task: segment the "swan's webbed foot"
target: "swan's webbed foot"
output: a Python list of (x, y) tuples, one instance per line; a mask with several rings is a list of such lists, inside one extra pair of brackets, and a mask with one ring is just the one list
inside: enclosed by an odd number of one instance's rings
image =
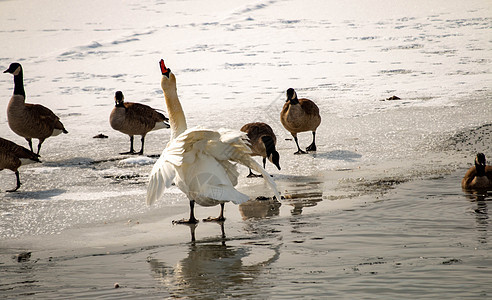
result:
[(173, 225), (178, 224), (182, 224), (186, 225), (197, 224), (199, 221), (195, 218), (191, 218), (193, 219), (188, 219), (174, 220), (172, 221)]
[(204, 222), (217, 222), (221, 223), (225, 221), (224, 213), (224, 209), (225, 203), (220, 203), (221, 208), (219, 216), (215, 218), (211, 217), (206, 218), (208, 219), (203, 219)]
[(205, 222), (224, 222), (226, 220), (225, 217), (221, 216), (217, 217), (209, 217), (205, 219), (202, 220)]

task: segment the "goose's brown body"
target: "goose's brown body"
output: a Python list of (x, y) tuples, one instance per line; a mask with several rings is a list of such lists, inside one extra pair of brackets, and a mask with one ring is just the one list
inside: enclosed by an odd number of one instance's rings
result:
[(149, 106), (137, 103), (125, 102), (122, 107), (114, 107), (110, 116), (110, 124), (112, 128), (123, 133), (131, 136), (134, 135), (144, 135), (153, 130), (163, 128), (165, 127), (156, 128), (157, 123), (167, 121), (167, 119), (163, 114), (159, 113)]
[(319, 109), (316, 104), (312, 101), (306, 98), (297, 99), (300, 103), (293, 105), (289, 102), (285, 103), (281, 112), (281, 122), (284, 127), (293, 135), (297, 135), (297, 133), (308, 131), (316, 131), (321, 122), (321, 118), (319, 113)]
[(41, 141), (51, 136), (55, 136), (66, 131), (59, 119), (51, 110), (44, 106), (37, 104), (25, 103), (25, 97), (18, 95), (13, 95), (7, 107), (7, 113), (8, 123), (12, 131), (21, 136), (27, 139), (37, 138)]
[(267, 154), (265, 145), (262, 141), (262, 137), (271, 137), (276, 145), (276, 136), (273, 131), (273, 130), (268, 124), (260, 122), (253, 123), (249, 123), (244, 125), (240, 130), (247, 133), (248, 138), (250, 143), (250, 147), (252, 151), (251, 156), (258, 156), (267, 157)]
[[(273, 130), (268, 124), (260, 122), (253, 123), (249, 123), (244, 125), (240, 130), (247, 134), (250, 145), (251, 151), (252, 151), (251, 156), (263, 156), (263, 169), (266, 165), (266, 159), (270, 160), (280, 170), (280, 166), (279, 161), (280, 157), (278, 153), (275, 148), (276, 144), (276, 136), (273, 131)], [(251, 168), (248, 177), (261, 177), (260, 175), (256, 175), (252, 173)]]
[(17, 190), (20, 186), (20, 183), (18, 169), (23, 163), (28, 162), (39, 162), (39, 156), (33, 152), (6, 139), (0, 138), (0, 170), (8, 169), (16, 173), (17, 181), (17, 186), (13, 191)]
[(298, 99), (296, 92), (291, 87), (287, 91), (287, 100), (282, 109), (280, 115), (280, 119), (283, 126), (290, 132), (294, 139), (298, 150), (295, 154), (300, 154), (307, 153), (300, 149), (297, 136), (298, 133), (307, 131), (311, 131), (313, 135), (313, 140), (310, 146), (305, 149), (308, 151), (316, 151), (315, 137), (317, 129), (321, 122), (321, 118), (318, 106), (311, 100), (304, 98)]
[(22, 66), (18, 63), (12, 63), (9, 68), (3, 73), (10, 73), (14, 75), (14, 91), (7, 108), (7, 113), (8, 123), (11, 130), (28, 141), (31, 151), (33, 151), (32, 144), (32, 139), (35, 138), (39, 140), (37, 153), (38, 155), (42, 144), (46, 138), (64, 133), (68, 133), (58, 117), (48, 108), (39, 104), (35, 104), (25, 103), (26, 97), (23, 82), (23, 73)]
[(475, 166), (471, 167), (466, 173), (462, 180), (461, 185), (463, 189), (470, 190), (492, 190), (492, 166), (486, 166), (485, 156), (480, 152), (475, 160)]
[(148, 106), (143, 104), (130, 102), (124, 102), (124, 97), (121, 91), (115, 93), (115, 106), (112, 111), (109, 119), (111, 127), (114, 129), (130, 136), (130, 151), (121, 154), (135, 154), (133, 146), (133, 135), (140, 135), (142, 144), (141, 150), (137, 154), (143, 154), (144, 144), (146, 134), (151, 131), (170, 127), (167, 121), (169, 120), (163, 114)]

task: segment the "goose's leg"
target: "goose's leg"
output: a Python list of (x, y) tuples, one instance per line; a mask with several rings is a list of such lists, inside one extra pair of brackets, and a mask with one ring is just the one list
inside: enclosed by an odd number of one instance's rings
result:
[(306, 148), (306, 151), (316, 151), (315, 137), (316, 133), (315, 131), (312, 132), (313, 136), (313, 140), (311, 144), (311, 145)]
[(194, 214), (194, 206), (195, 202), (194, 200), (190, 200), (190, 216), (188, 220), (184, 219), (173, 221), (173, 224), (195, 224), (199, 222), (195, 217)]
[(13, 192), (17, 191), (20, 187), (21, 185), (20, 181), (19, 172), (17, 171), (15, 171), (16, 178), (17, 182), (16, 184), (16, 188), (11, 190), (7, 190), (7, 192)]
[(41, 148), (41, 146), (45, 139), (39, 139), (38, 148), (37, 149), (37, 153), (35, 154), (38, 154), (38, 156)]
[(263, 177), (262, 176), (261, 174), (258, 175), (253, 173), (251, 169), (249, 169), (249, 174), (246, 176), (249, 178)]
[(142, 135), (141, 140), (141, 148), (140, 152), (138, 152), (139, 155), (143, 155), (144, 147), (144, 145), (145, 135)]
[(119, 154), (123, 154), (121, 155), (129, 154), (135, 154), (134, 147), (134, 137), (132, 134), (130, 137), (130, 151), (128, 152), (123, 152)]
[(28, 144), (30, 148), (31, 152), (35, 152), (33, 150), (32, 143), (32, 139), (30, 138), (25, 138), (28, 143)]
[(297, 134), (292, 134), (294, 138), (294, 140), (296, 143), (296, 144), (298, 151), (293, 154), (299, 155), (297, 154), (306, 154), (306, 152), (300, 149), (298, 141)]
[(207, 219), (203, 219), (203, 221), (208, 222), (221, 222), (225, 221), (224, 213), (224, 209), (225, 203), (220, 203), (221, 208), (219, 217), (215, 218), (209, 217)]

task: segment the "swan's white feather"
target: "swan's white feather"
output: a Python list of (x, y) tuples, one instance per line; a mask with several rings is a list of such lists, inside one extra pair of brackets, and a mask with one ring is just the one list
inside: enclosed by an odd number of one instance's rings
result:
[(203, 206), (212, 206), (222, 202), (231, 201), (237, 205), (249, 200), (248, 196), (234, 189), (239, 174), (236, 166), (229, 161), (240, 163), (262, 174), (274, 192), (276, 197), (280, 199), (276, 186), (268, 173), (257, 163), (250, 156), (251, 151), (246, 140), (246, 136), (243, 132), (223, 129), (218, 131), (199, 128), (193, 128), (185, 131), (169, 142), (163, 153), (154, 166), (149, 179), (149, 185), (147, 193), (147, 203), (150, 205), (161, 196), (165, 189), (171, 185), (172, 181), (192, 200)]
[(149, 178), (149, 183), (147, 191), (147, 204), (152, 205), (157, 199), (161, 197), (165, 190), (165, 189), (170, 187), (174, 179), (176, 173), (175, 166), (169, 161), (180, 161), (174, 156), (163, 153), (154, 165)]

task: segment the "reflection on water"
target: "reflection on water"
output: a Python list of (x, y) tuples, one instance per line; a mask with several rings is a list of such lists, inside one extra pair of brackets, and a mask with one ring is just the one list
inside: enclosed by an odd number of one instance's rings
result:
[(163, 259), (159, 259), (151, 257), (147, 259), (154, 278), (164, 285), (171, 294), (171, 298), (191, 297), (204, 298), (222, 298), (242, 290), (241, 296), (246, 297), (260, 296), (261, 292), (259, 288), (262, 284), (261, 280), (257, 280), (269, 265), (278, 260), (280, 255), (279, 246), (260, 246), (248, 243), (242, 243), (237, 246), (228, 246), (225, 238), (220, 241), (202, 241), (192, 242), (187, 248), (188, 253), (186, 257), (177, 262), (167, 262)]
[(276, 199), (272, 198), (268, 198), (264, 199), (258, 197), (254, 200), (250, 200), (246, 202), (239, 205), (239, 210), (243, 219), (246, 220), (252, 218), (265, 218), (273, 216), (279, 215), (281, 203)]
[[(195, 242), (196, 240), (196, 234), (195, 234), (198, 224), (183, 224), (181, 225), (188, 226), (190, 229), (191, 242)], [(221, 239), (224, 240), (225, 240), (226, 236), (225, 235), (224, 223), (223, 221), (221, 222), (215, 222), (220, 226), (221, 232)]]
[(476, 203), (476, 208), (473, 208), (477, 226), (477, 230), (479, 233), (479, 242), (484, 244), (487, 243), (488, 237), (487, 233), (489, 221), (487, 201), (492, 199), (492, 194), (488, 193), (486, 192), (468, 192), (464, 195), (473, 203)]
[(285, 198), (283, 202), (294, 207), (291, 211), (291, 215), (300, 215), (302, 212), (304, 207), (311, 207), (316, 206), (318, 202), (322, 201), (323, 191), (323, 181), (318, 178), (306, 176), (304, 177), (299, 176), (295, 177), (289, 178), (289, 185), (283, 194)]

